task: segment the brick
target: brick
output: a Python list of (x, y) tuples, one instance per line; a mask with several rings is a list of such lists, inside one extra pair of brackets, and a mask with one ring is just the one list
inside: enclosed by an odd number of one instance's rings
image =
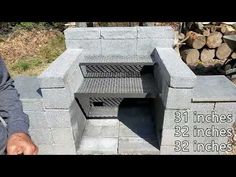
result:
[(42, 89), (43, 98), (44, 105), (46, 109), (54, 109), (52, 108), (61, 109), (68, 109), (70, 106), (73, 100), (72, 99), (73, 94), (70, 94), (69, 89), (65, 88), (59, 88), (55, 89)]
[(50, 145), (53, 144), (53, 140), (50, 130), (45, 128), (41, 128), (43, 129), (29, 129), (29, 133), (32, 139), (36, 145), (39, 144), (46, 144)]
[(136, 39), (137, 37), (137, 29), (132, 27), (108, 27), (104, 28), (101, 28), (101, 38), (106, 39)]
[(196, 76), (190, 69), (182, 60), (175, 50), (171, 48), (155, 48), (155, 49), (152, 54), (152, 57), (155, 62), (162, 68), (162, 74), (164, 78), (167, 82), (170, 87), (177, 88), (193, 88), (197, 77)]
[(153, 138), (143, 138), (145, 139), (138, 137), (122, 137), (120, 138), (119, 139), (119, 152), (117, 153), (124, 155), (157, 155), (160, 153), (157, 141), (157, 139)]
[(80, 155), (113, 155), (117, 154), (118, 142), (118, 138), (101, 138), (83, 137), (82, 141), (81, 142), (79, 150), (76, 152)]
[(147, 55), (147, 56), (151, 55), (153, 51), (156, 47), (171, 48), (173, 47), (174, 41), (171, 39), (161, 39), (153, 38), (149, 38), (147, 39), (138, 39), (137, 42), (137, 55)]
[(65, 41), (66, 45), (66, 48), (69, 49), (84, 49), (84, 51), (83, 51), (85, 55), (101, 55), (102, 53), (101, 41), (100, 39), (90, 40), (86, 40), (80, 39), (82, 40), (67, 40)]
[(168, 26), (160, 26), (155, 27), (137, 27), (138, 34), (138, 38), (150, 38), (167, 39), (174, 39), (174, 31), (172, 27)]
[(60, 55), (44, 72), (38, 77), (40, 81), (40, 87), (43, 88), (61, 88), (65, 87), (65, 81), (69, 71), (70, 71), (71, 67), (73, 67), (78, 61), (82, 57), (82, 50), (80, 49), (68, 49)]
[(102, 49), (102, 55), (114, 55), (129, 56), (136, 55), (136, 40), (128, 39), (126, 40), (103, 40), (101, 41)]
[(67, 28), (64, 32), (65, 36), (66, 41), (67, 40), (71, 39), (75, 40), (82, 39), (99, 39), (100, 37), (100, 29), (102, 28)]

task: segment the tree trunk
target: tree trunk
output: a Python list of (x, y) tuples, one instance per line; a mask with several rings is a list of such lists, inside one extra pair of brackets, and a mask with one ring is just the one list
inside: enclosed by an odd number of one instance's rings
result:
[(216, 57), (219, 59), (225, 59), (229, 57), (232, 51), (226, 43), (223, 43), (217, 48), (216, 53)]
[(190, 49), (188, 48), (181, 51), (181, 53), (182, 58), (185, 62), (187, 64), (191, 64), (189, 65), (197, 63), (199, 58), (200, 53), (199, 52), (197, 49)]
[(186, 42), (188, 46), (193, 48), (196, 49), (200, 49), (206, 44), (206, 40), (205, 36), (202, 35), (192, 31), (189, 31), (186, 35), (186, 37), (189, 36), (188, 40)]
[(201, 52), (200, 56), (200, 60), (203, 62), (206, 62), (214, 58), (215, 56), (215, 49), (203, 49)]
[(206, 43), (209, 48), (216, 48), (220, 46), (222, 42), (222, 34), (219, 32), (213, 32), (215, 33), (211, 33), (207, 38), (207, 42)]

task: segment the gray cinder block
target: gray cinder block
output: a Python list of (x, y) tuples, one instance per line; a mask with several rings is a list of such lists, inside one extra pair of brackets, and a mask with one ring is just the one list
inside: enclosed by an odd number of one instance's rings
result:
[(158, 26), (154, 27), (137, 27), (138, 37), (139, 38), (151, 38), (168, 39), (174, 39), (174, 31), (172, 27), (168, 26)]
[(118, 144), (118, 138), (105, 138), (83, 137), (82, 141), (81, 142), (79, 150), (76, 152), (80, 155), (86, 155), (90, 154), (97, 155), (113, 155), (117, 154)]
[(31, 129), (35, 129), (48, 128), (48, 124), (45, 117), (45, 112), (41, 111), (42, 112), (38, 111), (24, 111), (29, 117), (30, 122), (30, 126), (29, 128)]
[(102, 53), (101, 40), (99, 39), (91, 40), (93, 39), (89, 40), (85, 40), (81, 39), (82, 40), (67, 40), (65, 41), (66, 45), (66, 48), (69, 49), (84, 49), (84, 54), (87, 55), (101, 55)]
[(55, 109), (53, 108), (60, 109), (67, 109), (71, 106), (72, 100), (73, 102), (72, 97), (73, 97), (69, 91), (69, 89), (67, 88), (56, 88), (54, 89), (42, 89), (43, 98), (44, 105), (46, 109)]
[(137, 39), (137, 55), (147, 55), (147, 56), (151, 55), (153, 51), (156, 47), (171, 48), (173, 47), (174, 41), (173, 39), (166, 39), (150, 38), (145, 39), (147, 38), (143, 39)]
[(125, 40), (103, 40), (101, 41), (102, 51), (102, 55), (114, 55), (125, 56), (136, 55), (136, 40), (132, 39), (129, 39)]
[(101, 38), (106, 39), (136, 39), (137, 37), (137, 29), (132, 27), (108, 27), (104, 28), (101, 28)]
[(47, 123), (50, 128), (67, 128), (71, 127), (70, 116), (69, 110), (53, 109), (46, 109), (45, 116), (46, 114), (46, 119)]
[(68, 49), (54, 61), (38, 78), (40, 79), (40, 87), (43, 88), (61, 88), (65, 87), (65, 81), (67, 80), (68, 74), (71, 71), (69, 70), (75, 68), (72, 66), (76, 65), (82, 56), (82, 49)]
[(46, 144), (50, 145), (53, 144), (53, 140), (52, 135), (50, 131), (51, 130), (46, 128), (43, 128), (39, 129), (29, 129), (29, 133), (32, 139), (36, 145), (42, 144)]
[(86, 39), (99, 39), (100, 37), (100, 28), (68, 28), (64, 31), (65, 38), (66, 40), (73, 39), (71, 40)]
[(229, 79), (224, 76), (197, 76), (196, 85), (194, 89), (193, 100), (193, 102), (236, 102), (236, 87)]
[(74, 141), (72, 132), (72, 128), (51, 128), (52, 136), (55, 144), (75, 144)]
[(43, 111), (43, 100), (41, 99), (21, 99), (22, 104), (24, 112), (25, 111)]
[(153, 59), (162, 69), (163, 67), (163, 72), (162, 74), (170, 87), (177, 88), (193, 88), (195, 84), (196, 78), (196, 76), (188, 67), (182, 60), (174, 49), (170, 48), (155, 48), (152, 54)]

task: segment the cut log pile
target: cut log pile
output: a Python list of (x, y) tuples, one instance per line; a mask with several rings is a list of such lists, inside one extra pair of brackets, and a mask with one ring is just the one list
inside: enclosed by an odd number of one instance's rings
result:
[(223, 41), (223, 36), (226, 35), (236, 34), (236, 28), (228, 24), (222, 23), (215, 25), (217, 24), (210, 24), (204, 25), (202, 29), (196, 28), (197, 29), (192, 29), (186, 32), (184, 33), (186, 34), (180, 33), (178, 35), (178, 44), (176, 44), (176, 49), (177, 47), (183, 60), (184, 61), (189, 65), (194, 65), (199, 62), (207, 62), (211, 60), (225, 60), (229, 58), (236, 58), (236, 51), (232, 51), (227, 44)]

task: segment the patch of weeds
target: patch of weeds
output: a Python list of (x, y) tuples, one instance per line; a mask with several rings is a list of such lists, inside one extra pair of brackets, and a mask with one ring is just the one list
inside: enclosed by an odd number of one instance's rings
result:
[(40, 57), (45, 59), (45, 62), (50, 63), (54, 61), (65, 49), (64, 35), (60, 34), (58, 35), (50, 41), (49, 42), (48, 44), (40, 49), (39, 53)]
[(17, 73), (25, 72), (26, 71), (31, 69), (35, 69), (34, 68), (39, 66), (43, 64), (44, 63), (40, 60), (42, 59), (30, 57), (25, 57), (23, 58), (22, 58), (18, 60), (11, 66), (11, 70), (12, 70)]

